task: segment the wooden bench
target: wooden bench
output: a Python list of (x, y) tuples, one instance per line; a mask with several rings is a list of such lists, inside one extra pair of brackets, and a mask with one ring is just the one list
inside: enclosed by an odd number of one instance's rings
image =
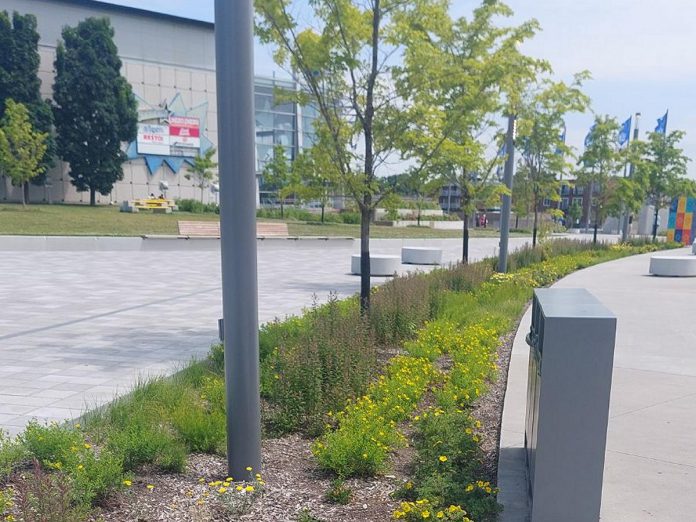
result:
[[(220, 223), (217, 221), (178, 221), (179, 235), (189, 237), (211, 237), (220, 238)], [(257, 223), (257, 237), (265, 238), (266, 237), (285, 237), (289, 236), (287, 223)]]

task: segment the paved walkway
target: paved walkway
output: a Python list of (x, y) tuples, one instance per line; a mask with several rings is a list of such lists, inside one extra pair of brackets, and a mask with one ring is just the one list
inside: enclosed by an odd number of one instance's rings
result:
[[(574, 273), (559, 282), (554, 286), (587, 288), (618, 317), (618, 321), (603, 490), (601, 520), (610, 522), (687, 521), (696, 519), (696, 324), (696, 278), (660, 278), (647, 276), (650, 253), (596, 266)], [(528, 353), (524, 338), (529, 329), (531, 318), (528, 312), (523, 319), (514, 342), (504, 411), (499, 472), (500, 499), (506, 508), (501, 520), (508, 522), (527, 521), (523, 445)], [(678, 252), (688, 256), (688, 248)]]
[[(0, 318), (0, 427), (14, 434), (20, 431), (32, 417), (42, 421), (61, 420), (78, 417), (85, 408), (109, 402), (116, 393), (128, 391), (137, 378), (168, 373), (192, 358), (204, 355), (217, 337), (217, 319), (221, 317), (220, 258), (218, 250), (204, 251), (39, 251), (1, 252), (0, 257), (0, 292), (2, 307)], [(259, 298), (260, 322), (301, 312), (302, 308), (311, 305), (314, 294), (321, 302), (333, 291), (343, 298), (359, 291), (359, 277), (349, 275), (351, 253), (358, 253), (359, 241), (314, 241), (267, 240), (258, 242)], [(459, 260), (461, 245), (459, 240), (372, 240), (372, 253), (399, 254), (402, 245), (431, 245), (443, 248), (445, 263)], [(478, 259), (495, 254), (498, 238), (480, 238), (471, 240), (472, 259)], [(513, 237), (510, 248), (517, 248), (528, 240)], [(374, 278), (375, 285), (388, 278)]]

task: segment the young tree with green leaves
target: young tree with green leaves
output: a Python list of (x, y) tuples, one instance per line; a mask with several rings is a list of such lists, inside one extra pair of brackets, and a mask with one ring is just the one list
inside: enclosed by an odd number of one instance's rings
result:
[(264, 185), (271, 188), (276, 191), (280, 205), (281, 213), (281, 219), (284, 219), (284, 203), (289, 194), (287, 190), (291, 183), (291, 171), (288, 158), (286, 157), (285, 148), (281, 145), (275, 145), (273, 149), (273, 154), (272, 159), (265, 164), (262, 173)]
[[(28, 110), (31, 123), (36, 130), (45, 134), (47, 150), (43, 158), (41, 172), (31, 179), (31, 184), (44, 185), (46, 180), (46, 171), (54, 165), (55, 141), (52, 134), (53, 116), (50, 103), (42, 98), (40, 92), (41, 82), (38, 76), (40, 61), (38, 49), (39, 36), (36, 17), (30, 14), (22, 15), (16, 12), (11, 15), (4, 11), (0, 11), (0, 92), (0, 118), (5, 110), (7, 100), (11, 99), (18, 103), (22, 103)], [(25, 201), (29, 200), (29, 182), (25, 182), (23, 188)]]
[(503, 157), (487, 158), (491, 144), (501, 140), (494, 137), (500, 134), (499, 116), (515, 105), (525, 84), (534, 79), (538, 73), (547, 69), (547, 63), (523, 55), (517, 48), (520, 44), (534, 36), (539, 27), (535, 20), (513, 27), (501, 27), (499, 17), (510, 17), (513, 13), (507, 5), (497, 0), (485, 0), (473, 10), (471, 16), (452, 20), (449, 15), (447, 2), (415, 2), (415, 8), (399, 18), (399, 29), (406, 41), (403, 64), (395, 70), (396, 89), (404, 100), (405, 109), (391, 121), (395, 129), (392, 133), (403, 157), (417, 164), (415, 168), (436, 172), (445, 183), (455, 185), (460, 189), (464, 224), (462, 242), (462, 259), (468, 262), (469, 219), (479, 207), (499, 206), (499, 197), (506, 190), (494, 175)]
[(520, 155), (518, 177), (524, 177), (531, 193), (531, 207), (534, 216), (532, 246), (536, 246), (539, 223), (539, 211), (545, 198), (558, 202), (561, 175), (570, 167), (565, 158), (573, 152), (566, 144), (563, 136), (565, 127), (564, 118), (571, 112), (585, 112), (590, 100), (581, 90), (583, 82), (590, 77), (585, 71), (577, 75), (570, 85), (563, 82), (544, 81), (535, 86), (524, 98), (518, 117), (518, 140)]
[[(8, 98), (2, 120), (0, 122), (0, 171), (11, 179), (13, 185), (21, 187), (44, 171), (43, 159), (47, 149), (47, 134), (35, 130), (30, 120), (30, 113), (24, 105)], [(22, 189), (22, 204), (26, 205), (25, 193)]]
[(422, 210), (426, 200), (438, 194), (444, 185), (444, 180), (430, 171), (418, 168), (413, 168), (406, 172), (402, 180), (402, 184), (408, 196), (415, 197), (415, 201), (417, 212), (417, 226), (421, 226), (421, 220)]
[(211, 182), (215, 179), (217, 163), (212, 159), (216, 152), (216, 148), (212, 147), (202, 154), (195, 157), (192, 165), (188, 168), (188, 172), (183, 176), (188, 180), (195, 179), (194, 183), (196, 187), (200, 188), (201, 192), (201, 203), (203, 203), (204, 197), (204, 189), (210, 186)]
[(620, 126), (617, 120), (608, 116), (598, 116), (595, 120), (585, 150), (578, 160), (577, 183), (582, 186), (586, 186), (590, 193), (592, 210), (594, 215), (593, 234), (593, 242), (597, 243), (597, 233), (599, 225), (608, 215), (613, 206), (617, 184), (617, 177), (621, 172), (625, 164), (625, 153), (621, 150), (618, 140)]
[(115, 182), (123, 179), (122, 165), (126, 158), (122, 144), (134, 140), (137, 134), (137, 105), (130, 85), (120, 72), (122, 64), (113, 40), (114, 31), (107, 18), (88, 18), (74, 27), (65, 27), (62, 32), (63, 41), (58, 44), (55, 63), (56, 77), (54, 86), (55, 120), (58, 137), (57, 142), (60, 157), (69, 163), (71, 181), (78, 191), (90, 191), (90, 205), (96, 205), (96, 192), (106, 195), (110, 193)]
[(398, 28), (398, 19), (416, 3), (437, 4), (439, 0), (406, 1), (402, 0), (318, 0), (307, 3), (297, 0), (255, 0), (257, 16), (256, 31), (262, 43), (274, 45), (276, 62), (301, 79), (304, 89), (289, 94), (305, 105), (312, 104), (319, 113), (315, 131), (330, 147), (333, 163), (339, 174), (342, 187), (354, 198), (361, 215), (361, 275), (360, 306), (363, 313), (368, 312), (370, 304), (370, 259), (369, 254), (370, 222), (373, 211), (386, 195), (378, 178), (378, 169), (394, 150), (393, 137), (387, 124), (390, 117), (402, 107), (394, 91), (392, 79), (394, 67), (393, 55), (406, 43)]
[(569, 207), (567, 213), (568, 218), (570, 218), (571, 223), (571, 227), (567, 228), (572, 228), (579, 220), (582, 216), (582, 206), (576, 202), (573, 202)]
[(639, 143), (641, 157), (636, 166), (636, 175), (645, 189), (645, 195), (649, 203), (654, 206), (654, 213), (652, 231), (653, 241), (656, 240), (657, 234), (659, 210), (669, 205), (673, 198), (679, 196), (692, 196), (696, 190), (695, 184), (693, 180), (686, 178), (688, 158), (679, 146), (686, 133), (682, 131), (674, 131), (666, 135), (655, 132), (649, 134), (647, 141)]

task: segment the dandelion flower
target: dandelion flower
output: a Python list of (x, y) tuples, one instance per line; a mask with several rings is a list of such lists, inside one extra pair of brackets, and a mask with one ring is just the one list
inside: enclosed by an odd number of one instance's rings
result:
[(155, 486), (151, 484), (148, 484), (146, 487), (147, 489), (151, 491), (154, 490)]
[(252, 492), (254, 491), (254, 487), (250, 485), (248, 485), (247, 487), (246, 485), (245, 491), (248, 492)]
[(132, 485), (132, 481), (130, 480), (123, 480), (123, 485), (125, 485), (127, 487), (131, 487)]
[(441, 462), (445, 462), (449, 459), (446, 456), (442, 455), (440, 456), (439, 457), (439, 461)]

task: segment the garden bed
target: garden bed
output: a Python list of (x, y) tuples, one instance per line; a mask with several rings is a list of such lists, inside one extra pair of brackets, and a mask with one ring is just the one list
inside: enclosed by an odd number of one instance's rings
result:
[(370, 318), (361, 317), (356, 298), (311, 307), (304, 316), (266, 325), (261, 329), (260, 342), (264, 411), (263, 474), (251, 469), (246, 477), (225, 477), (225, 415), (222, 350), (217, 346), (206, 361), (194, 363), (172, 378), (142, 383), (130, 395), (87, 415), (78, 426), (31, 426), (15, 441), (0, 438), (0, 519), (33, 521), (130, 520), (328, 520), (335, 521), (405, 519), (496, 520), (498, 511), (495, 484), (502, 408), (512, 337), (534, 287), (547, 285), (579, 268), (660, 247), (652, 245), (593, 245), (570, 241), (557, 241), (511, 255), (509, 274), (495, 274), (493, 260), (398, 278), (374, 291)]

